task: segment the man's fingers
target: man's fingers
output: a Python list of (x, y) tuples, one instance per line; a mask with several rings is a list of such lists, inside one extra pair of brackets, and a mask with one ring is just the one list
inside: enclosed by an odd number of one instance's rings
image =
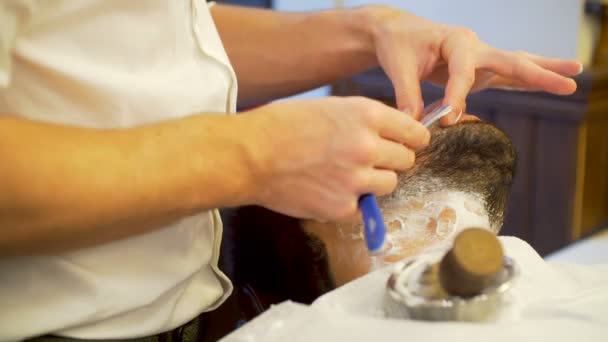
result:
[(391, 193), (396, 187), (398, 178), (396, 172), (388, 170), (376, 169), (370, 169), (365, 171), (365, 173), (361, 176), (366, 180), (365, 185), (360, 191), (361, 194), (366, 193), (372, 193), (378, 196), (385, 195)]
[[(481, 121), (481, 119), (474, 115), (463, 113), (459, 113), (455, 121), (451, 121), (445, 120), (444, 121), (440, 120), (439, 123), (443, 126), (449, 126), (458, 123), (468, 121)], [(441, 119), (445, 119), (445, 116), (444, 118)]]
[(418, 63), (414, 56), (410, 54), (403, 55), (395, 54), (391, 60), (385, 68), (385, 70), (393, 85), (397, 102), (397, 108), (402, 111), (412, 116), (418, 120), (423, 106), (424, 106), (421, 92), (419, 74), (417, 69)]
[(508, 79), (520, 82), (524, 85), (523, 89), (539, 89), (559, 95), (568, 95), (573, 93), (576, 89), (576, 85), (575, 81), (550, 70), (545, 69), (520, 54), (489, 48), (488, 52), (483, 60), (482, 66)]
[(522, 81), (495, 75), (488, 83), (487, 87), (491, 88), (495, 88), (508, 90), (521, 91), (539, 91), (543, 89), (536, 87), (530, 86), (529, 84)]
[(482, 120), (478, 117), (474, 115), (468, 114), (462, 114), (462, 115), (458, 122), (476, 121), (480, 121)]
[(445, 91), (444, 104), (450, 104), (454, 110), (441, 122), (454, 122), (459, 114), (466, 109), (466, 98), (471, 90), (475, 82), (476, 59), (475, 48), (477, 41), (468, 35), (454, 35), (453, 38), (447, 40), (442, 50), (444, 54), (444, 58), (448, 64), (448, 68), (449, 78), (447, 82)]
[(415, 161), (415, 152), (406, 147), (401, 144), (392, 141), (381, 139), (379, 138), (377, 145), (378, 148), (377, 159), (374, 164), (374, 167), (382, 169), (401, 171), (407, 170), (413, 166)]
[(412, 117), (390, 107), (384, 106), (378, 119), (378, 132), (381, 137), (387, 139), (406, 145), (412, 149), (417, 150), (426, 146), (427, 146), (430, 140), (430, 133), (426, 127)]
[(543, 68), (554, 72), (563, 76), (571, 77), (579, 74), (583, 71), (583, 67), (581, 63), (577, 61), (573, 60), (566, 60), (554, 58), (549, 58), (533, 54), (526, 52), (519, 52), (518, 54), (528, 59), (539, 66)]

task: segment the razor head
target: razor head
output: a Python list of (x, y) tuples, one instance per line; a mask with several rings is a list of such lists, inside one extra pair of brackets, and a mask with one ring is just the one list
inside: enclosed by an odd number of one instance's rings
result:
[(437, 107), (433, 105), (427, 107), (423, 112), (423, 117), (420, 122), (426, 127), (429, 128), (438, 121), (445, 116), (451, 113), (454, 109), (449, 105), (443, 105)]

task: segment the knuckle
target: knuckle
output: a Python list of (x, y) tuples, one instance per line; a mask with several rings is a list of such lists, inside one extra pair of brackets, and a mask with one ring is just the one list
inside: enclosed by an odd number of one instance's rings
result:
[(359, 177), (354, 173), (350, 173), (352, 174), (345, 175), (343, 178), (343, 184), (345, 192), (350, 194), (351, 193), (356, 193), (361, 187), (361, 181)]
[(397, 186), (398, 181), (398, 177), (396, 172), (392, 171), (387, 171), (382, 174), (381, 179), (381, 183), (378, 184), (374, 192), (379, 196), (387, 195), (393, 192)]
[(364, 107), (369, 106), (370, 102), (372, 102), (371, 100), (363, 96), (351, 96), (346, 98), (346, 100), (350, 102), (352, 105), (360, 107)]
[(455, 93), (457, 94), (452, 94), (450, 97), (450, 104), (452, 105), (453, 109), (450, 115), (454, 115), (459, 113), (460, 112), (465, 110), (466, 106), (467, 97), (468, 93)]
[(439, 25), (439, 29), (435, 30), (433, 30), (429, 33), (431, 36), (432, 41), (436, 42), (440, 42), (445, 36), (448, 31), (449, 33), (449, 26), (445, 25)]
[(353, 113), (359, 116), (366, 125), (375, 124), (378, 120), (380, 112), (379, 107), (377, 102), (371, 99), (361, 96), (354, 96), (348, 98)]
[(415, 152), (407, 148), (403, 148), (399, 156), (399, 159), (395, 169), (397, 170), (404, 171), (409, 169), (414, 165), (415, 161)]
[(469, 72), (464, 75), (463, 76), (463, 82), (469, 87), (471, 87), (475, 82), (475, 76), (474, 72)]
[(427, 47), (428, 52), (434, 55), (440, 55), (441, 51), (442, 43), (446, 37), (448, 37), (450, 33), (450, 28), (442, 24), (438, 29), (428, 32), (429, 38), (429, 43)]
[(404, 128), (410, 129), (410, 128), (418, 122), (419, 122), (413, 115), (409, 115), (409, 113), (398, 117), (399, 121), (400, 119), (400, 124), (404, 126)]
[(509, 75), (513, 78), (518, 78), (522, 73), (525, 68), (525, 60), (520, 58), (516, 58), (513, 62), (511, 75)]
[(379, 122), (381, 119), (381, 114), (377, 107), (373, 104), (368, 103), (362, 109), (360, 113), (360, 115), (365, 125), (373, 127), (377, 127)]
[(391, 193), (395, 190), (398, 184), (398, 176), (396, 172), (389, 172), (387, 176), (387, 185), (386, 194)]
[(416, 157), (415, 152), (412, 151), (408, 149), (405, 153), (404, 160), (404, 167), (405, 169), (409, 169), (413, 167), (415, 163), (416, 159)]
[(411, 137), (412, 143), (408, 145), (417, 150), (425, 147), (429, 145), (431, 137), (431, 134), (429, 129), (423, 126), (423, 125), (416, 121), (417, 122), (412, 122), (408, 124), (406, 132), (411, 132)]
[(431, 138), (431, 134), (429, 129), (424, 129), (422, 134), (421, 141), (421, 147), (423, 148), (429, 145), (430, 143)]
[(457, 30), (458, 34), (467, 39), (472, 40), (478, 40), (478, 36), (476, 32), (469, 28), (465, 27), (458, 27)]
[(366, 174), (363, 172), (358, 172), (353, 175), (352, 183), (353, 181), (353, 187), (351, 190), (355, 193), (359, 193), (365, 191), (369, 186), (370, 181)]
[(368, 165), (372, 164), (374, 162), (374, 158), (377, 148), (378, 143), (376, 139), (370, 134), (364, 134), (355, 145), (355, 151), (353, 151), (354, 156), (354, 160), (357, 164)]
[(360, 115), (363, 122), (367, 127), (377, 127), (380, 120), (380, 116), (378, 112), (371, 108), (361, 112)]
[(525, 59), (523, 58), (528, 58), (529, 54), (525, 51), (521, 50), (517, 50), (513, 52), (513, 55), (518, 58)]
[(395, 126), (400, 128), (399, 129), (402, 134), (400, 137), (404, 139), (407, 138), (408, 132), (414, 131), (418, 128), (417, 125), (420, 125), (422, 128), (422, 124), (412, 116), (408, 115), (403, 115), (399, 117), (398, 116), (398, 121), (395, 121)]

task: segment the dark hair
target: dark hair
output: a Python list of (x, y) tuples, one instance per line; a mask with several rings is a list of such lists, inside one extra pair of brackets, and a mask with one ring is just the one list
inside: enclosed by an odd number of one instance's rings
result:
[(515, 173), (516, 163), (516, 152), (508, 136), (494, 125), (485, 122), (475, 121), (469, 121), (446, 127), (433, 127), (430, 145), (418, 152), (415, 167), (399, 175), (399, 184), (396, 191), (391, 194), (380, 199), (380, 205), (397, 197), (403, 198), (421, 193), (429, 193), (446, 189), (471, 193), (481, 197), (484, 203), (494, 230), (498, 232), (502, 226), (511, 187)]
[[(223, 269), (233, 281), (235, 288), (247, 288), (247, 293), (254, 291), (260, 304), (264, 308), (287, 299), (305, 303), (309, 303), (335, 287), (323, 242), (319, 238), (308, 233), (301, 227), (299, 220), (258, 207), (244, 207), (223, 212), (225, 227), (222, 261)], [(481, 122), (465, 122), (445, 128), (433, 127), (430, 145), (417, 153), (416, 167), (400, 175), (399, 190), (380, 199), (381, 203), (397, 196), (409, 196), (423, 192), (450, 189), (476, 193), (484, 199), (491, 222), (502, 224), (510, 187), (514, 176), (516, 157), (514, 148), (506, 135), (493, 125)]]

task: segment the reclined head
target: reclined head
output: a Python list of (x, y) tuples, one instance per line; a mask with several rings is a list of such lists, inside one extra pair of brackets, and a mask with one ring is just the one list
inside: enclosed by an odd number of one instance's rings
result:
[[(399, 182), (396, 190), (391, 194), (378, 199), (387, 227), (387, 240), (381, 261), (392, 262), (432, 249), (449, 247), (453, 238), (460, 231), (469, 227), (483, 227), (498, 233), (502, 226), (511, 185), (514, 176), (516, 160), (515, 151), (508, 137), (500, 130), (491, 124), (482, 122), (465, 122), (449, 127), (433, 127), (430, 145), (417, 153), (416, 163), (413, 168), (399, 175)], [(369, 271), (372, 265), (363, 240), (361, 223), (322, 223), (307, 221), (301, 223), (305, 230), (319, 237), (328, 249), (331, 267), (339, 284)]]
[[(515, 151), (507, 136), (491, 124), (479, 122), (466, 122), (444, 128), (433, 127), (431, 142), (427, 148), (418, 152), (415, 167), (399, 176), (399, 185), (392, 194), (378, 199), (388, 227), (387, 249), (381, 261), (392, 262), (436, 248), (447, 248), (458, 231), (471, 226), (484, 227), (497, 233), (501, 228), (515, 168)], [(237, 285), (255, 289), (256, 294), (267, 305), (288, 299), (308, 303), (336, 286), (349, 281), (370, 271), (372, 264), (362, 237), (361, 224), (325, 223), (299, 220), (258, 207), (244, 207), (236, 210), (235, 215), (225, 215), (226, 226), (222, 257), (223, 268)]]
[(465, 193), (475, 198), (479, 204), (483, 205), (492, 230), (497, 233), (502, 226), (511, 184), (515, 173), (516, 155), (510, 139), (500, 130), (491, 124), (477, 121), (469, 121), (445, 128), (436, 127), (432, 129), (432, 139), (430, 145), (417, 153), (417, 159), (414, 168), (400, 175), (397, 190), (390, 195), (382, 198), (381, 205), (387, 208), (397, 206), (407, 200), (439, 193)]

